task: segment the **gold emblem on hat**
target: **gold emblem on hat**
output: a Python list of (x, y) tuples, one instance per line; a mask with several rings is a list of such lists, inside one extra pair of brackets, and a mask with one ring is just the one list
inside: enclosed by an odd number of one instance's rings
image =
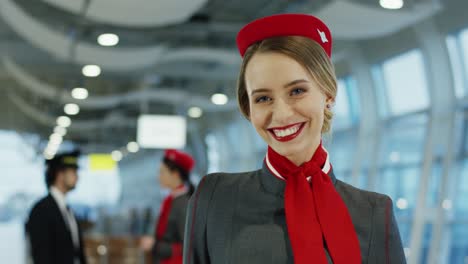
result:
[(77, 158), (75, 157), (64, 157), (62, 160), (63, 164), (68, 165), (76, 165), (77, 163)]

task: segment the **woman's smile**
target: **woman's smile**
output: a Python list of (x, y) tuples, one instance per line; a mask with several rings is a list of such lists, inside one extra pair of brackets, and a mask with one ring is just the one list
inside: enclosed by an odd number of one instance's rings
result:
[(304, 127), (305, 123), (306, 122), (300, 122), (302, 123), (297, 123), (286, 126), (280, 127), (275, 127), (267, 129), (273, 137), (274, 138), (278, 141), (282, 142), (286, 142), (292, 140), (298, 136), (302, 131)]

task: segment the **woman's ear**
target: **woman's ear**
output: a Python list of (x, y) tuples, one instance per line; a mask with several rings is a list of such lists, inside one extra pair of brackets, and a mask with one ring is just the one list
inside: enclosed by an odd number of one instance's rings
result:
[(325, 106), (327, 109), (331, 109), (334, 103), (334, 99), (330, 97), (328, 98), (327, 98), (325, 102)]

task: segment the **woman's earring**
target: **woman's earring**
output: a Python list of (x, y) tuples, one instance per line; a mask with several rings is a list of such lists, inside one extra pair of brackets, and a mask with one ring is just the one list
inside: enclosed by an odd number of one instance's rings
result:
[(328, 104), (326, 105), (327, 109), (331, 109), (332, 105), (331, 107), (331, 104)]

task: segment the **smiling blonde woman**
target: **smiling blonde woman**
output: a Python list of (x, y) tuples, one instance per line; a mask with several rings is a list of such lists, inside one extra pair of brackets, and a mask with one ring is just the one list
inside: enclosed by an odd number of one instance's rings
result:
[(184, 264), (233, 263), (251, 264), (293, 263), (297, 264), (324, 263), (350, 264), (367, 263), (405, 263), (399, 232), (393, 215), (391, 199), (385, 195), (359, 190), (335, 178), (328, 153), (322, 145), (322, 135), (330, 130), (333, 115), (331, 109), (337, 93), (336, 78), (331, 60), (332, 38), (328, 27), (320, 20), (314, 16), (298, 14), (286, 14), (266, 17), (253, 21), (242, 28), (237, 37), (237, 45), (243, 60), (240, 71), (237, 90), (240, 110), (268, 145), (262, 170), (235, 174), (217, 173), (204, 177), (189, 205), (184, 246)]

